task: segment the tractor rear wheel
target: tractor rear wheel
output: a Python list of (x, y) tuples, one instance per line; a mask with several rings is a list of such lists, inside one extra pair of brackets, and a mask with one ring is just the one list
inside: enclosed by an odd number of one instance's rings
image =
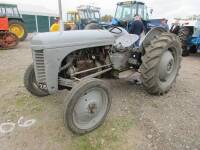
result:
[(10, 20), (9, 23), (9, 31), (13, 33), (18, 37), (20, 41), (24, 41), (26, 39), (27, 35), (27, 31), (25, 25), (23, 24), (24, 23), (18, 20)]
[(189, 56), (190, 51), (188, 50), (187, 41), (191, 34), (191, 33), (190, 29), (186, 27), (182, 27), (179, 31), (178, 36), (181, 42), (183, 51), (182, 56)]
[(92, 131), (100, 126), (104, 121), (109, 111), (111, 104), (111, 96), (108, 88), (102, 80), (90, 78), (90, 79), (83, 80), (78, 83), (78, 84), (74, 86), (69, 95), (65, 101), (65, 105), (64, 120), (65, 126), (69, 128), (70, 130), (76, 134), (85, 134)]
[(175, 81), (179, 71), (180, 67), (182, 51), (180, 42), (177, 36), (173, 34), (169, 33), (162, 33), (161, 35), (149, 43), (151, 44), (145, 47), (144, 46), (145, 52), (145, 53), (143, 57), (142, 58), (142, 64), (140, 68), (143, 84), (146, 89), (150, 94), (159, 95), (166, 93), (169, 91)]
[(17, 45), (19, 41), (17, 36), (13, 33), (7, 31), (3, 32), (5, 31), (0, 31), (0, 50), (3, 49), (3, 50), (15, 48)]
[(34, 66), (32, 63), (27, 69), (24, 76), (24, 85), (27, 90), (32, 94), (39, 97), (43, 97), (49, 95), (49, 92), (48, 94), (47, 90), (40, 88), (39, 84), (37, 83), (35, 75)]

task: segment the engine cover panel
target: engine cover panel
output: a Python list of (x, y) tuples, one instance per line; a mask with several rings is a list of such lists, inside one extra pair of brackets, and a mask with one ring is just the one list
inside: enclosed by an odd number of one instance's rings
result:
[(110, 59), (113, 66), (113, 69), (121, 71), (125, 69), (126, 67), (127, 69), (128, 64), (128, 60), (130, 56), (130, 55), (129, 51), (125, 52), (122, 53), (118, 52), (117, 52), (110, 55)]

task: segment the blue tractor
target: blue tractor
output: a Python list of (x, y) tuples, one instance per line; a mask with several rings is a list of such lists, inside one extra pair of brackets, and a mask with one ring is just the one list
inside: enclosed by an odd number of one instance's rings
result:
[(178, 35), (182, 43), (183, 52), (183, 56), (187, 56), (191, 53), (197, 53), (200, 48), (200, 17), (199, 19), (188, 21), (187, 21), (183, 24), (182, 24), (178, 33)]
[[(161, 20), (163, 19), (149, 19), (149, 12), (147, 7), (145, 4), (145, 3), (137, 1), (128, 1), (124, 2), (121, 2), (117, 3), (117, 8), (115, 13), (115, 17), (112, 20), (112, 25), (116, 26), (120, 26), (124, 28), (128, 31), (130, 31), (130, 25), (133, 20), (135, 15), (139, 15), (141, 17), (145, 27), (145, 32), (147, 32), (151, 29), (155, 27), (161, 26)], [(150, 11), (150, 14), (152, 14), (153, 10), (152, 8)]]
[(142, 19), (145, 29), (145, 33), (146, 33), (151, 29), (157, 27), (162, 27), (161, 25), (161, 21), (164, 19), (149, 19), (149, 11), (151, 15), (153, 11), (153, 9), (152, 9), (148, 11), (148, 9), (145, 3), (137, 1), (124, 1), (126, 2), (121, 2), (117, 3), (117, 6), (114, 18), (113, 18), (111, 23), (107, 24), (101, 23), (102, 22), (97, 23), (93, 23), (89, 24), (84, 28), (87, 29), (108, 29), (113, 26), (122, 27), (128, 31), (130, 31), (130, 26), (133, 20), (135, 15), (139, 15)]

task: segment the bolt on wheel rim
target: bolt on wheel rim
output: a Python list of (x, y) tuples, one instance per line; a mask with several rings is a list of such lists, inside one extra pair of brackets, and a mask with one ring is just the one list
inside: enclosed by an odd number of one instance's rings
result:
[(98, 123), (99, 123), (106, 113), (108, 104), (108, 96), (105, 90), (99, 87), (95, 87), (86, 91), (78, 100), (74, 108), (73, 113), (73, 121), (76, 126), (81, 129), (89, 129), (93, 127)]
[(24, 34), (24, 30), (22, 26), (17, 24), (12, 24), (12, 26), (11, 24), (9, 28), (10, 32), (11, 32), (15, 34), (15, 36), (16, 34), (18, 38), (22, 38)]

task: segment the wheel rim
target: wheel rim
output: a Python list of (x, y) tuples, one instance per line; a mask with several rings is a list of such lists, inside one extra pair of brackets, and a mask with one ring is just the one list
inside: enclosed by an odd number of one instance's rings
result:
[(164, 52), (161, 58), (161, 59), (159, 67), (159, 77), (161, 84), (168, 85), (170, 85), (172, 83), (176, 76), (177, 70), (177, 58), (175, 54), (174, 55), (173, 51), (168, 50)]
[(18, 24), (11, 24), (9, 28), (10, 32), (15, 33), (13, 34), (17, 35), (18, 38), (22, 38), (24, 35), (24, 30), (22, 26)]
[(108, 105), (108, 96), (105, 90), (101, 88), (97, 87), (96, 87), (86, 91), (78, 100), (74, 108), (73, 113), (73, 121), (76, 126), (80, 129), (89, 129), (94, 127), (99, 123), (106, 113)]

